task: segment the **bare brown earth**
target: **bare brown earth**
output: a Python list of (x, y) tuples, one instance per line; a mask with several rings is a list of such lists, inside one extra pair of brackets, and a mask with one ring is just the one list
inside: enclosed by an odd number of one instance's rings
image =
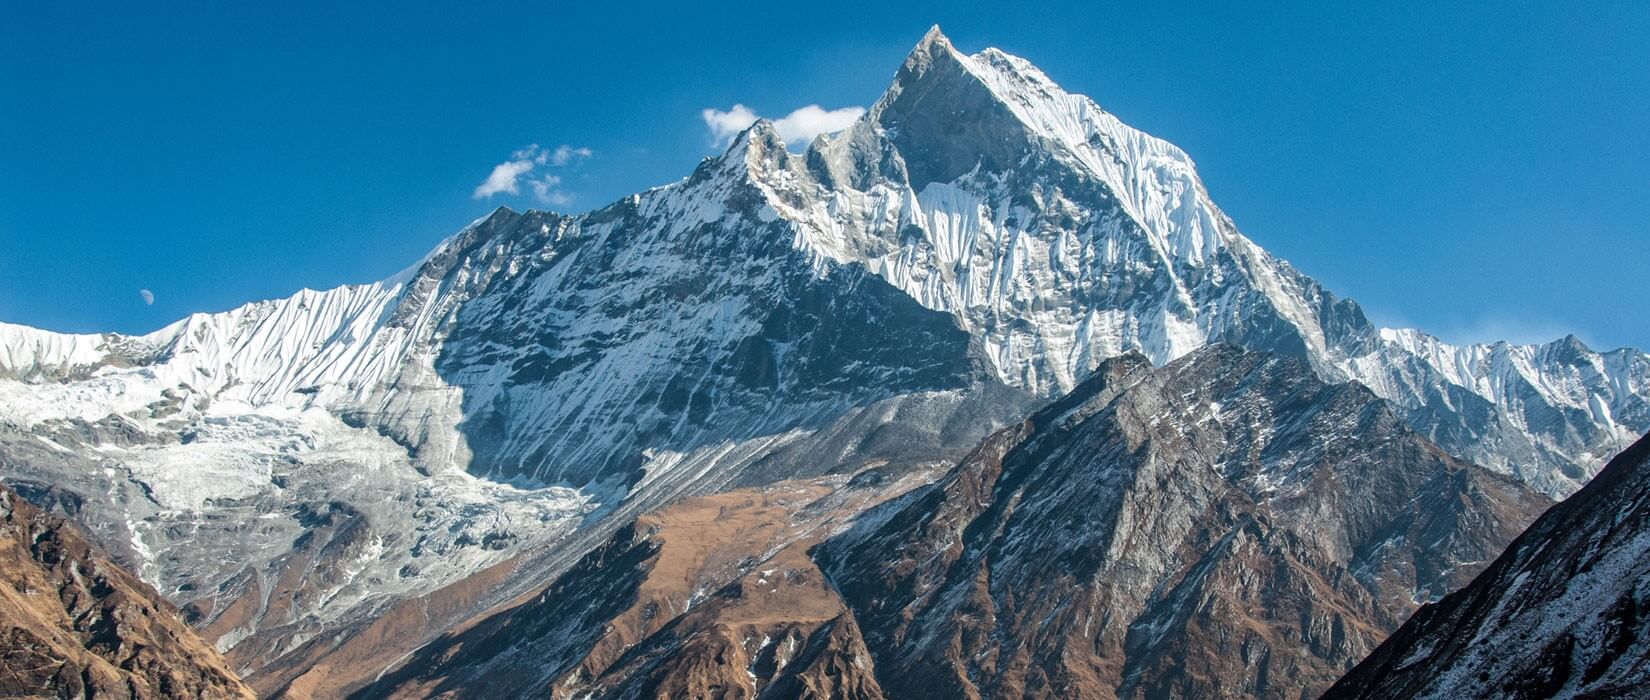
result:
[(517, 560), (511, 559), (487, 568), (460, 581), (427, 594), (399, 603), (336, 646), (322, 643), (308, 644), (274, 664), (261, 669), (248, 680), (261, 697), (307, 700), (343, 697), (351, 690), (371, 682), (379, 673), (416, 649), (451, 620), (463, 618), (463, 611), (472, 609), (500, 586), (506, 578), (517, 573)]
[(218, 595), (200, 598), (184, 609), (192, 623), (209, 620), (200, 633), (217, 644), (233, 643), (228, 659), (238, 669), (261, 669), (286, 655), (294, 636), (306, 633), (302, 611), (310, 608), (310, 601), (324, 599), (334, 582), (348, 577), (343, 571), (371, 542), (374, 536), (364, 515), (341, 503), (304, 506), (304, 518), (309, 521), (307, 532), (295, 542), (293, 549), (273, 564), (274, 575), (265, 579), (249, 568)]
[(857, 623), (808, 554), (809, 549), (869, 507), (923, 483), (921, 473), (888, 484), (875, 468), (848, 480), (841, 477), (788, 482), (687, 500), (638, 519), (539, 595), (515, 607), (489, 615), (419, 651), (359, 697), (448, 698), (539, 696), (561, 697), (600, 696), (753, 698), (760, 693), (789, 697), (882, 698)]
[(186, 625), (178, 611), (149, 586), (114, 563), (69, 522), (34, 507), (5, 486), (0, 486), (0, 697), (93, 698), (252, 698), (253, 694), (229, 668), (219, 653)]

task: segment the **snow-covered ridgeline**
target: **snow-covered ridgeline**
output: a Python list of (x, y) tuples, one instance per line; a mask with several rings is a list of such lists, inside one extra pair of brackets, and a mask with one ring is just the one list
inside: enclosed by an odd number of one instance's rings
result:
[(294, 394), (298, 389), (356, 387), (388, 375), (407, 348), (405, 329), (387, 328), (383, 322), (400, 296), (401, 284), (392, 282), (345, 286), (326, 291), (304, 290), (288, 298), (252, 303), (222, 313), (198, 313), (144, 336), (60, 334), (0, 323), (0, 372), (28, 381), (74, 377), (83, 381), (134, 381), (166, 388), (184, 386), (209, 396), (243, 400), (254, 405), (308, 397)]
[(300, 390), (344, 390), (353, 392), (384, 379), (400, 365), (412, 339), (408, 329), (387, 326), (386, 321), (401, 293), (401, 284), (374, 284), (342, 287), (323, 292), (305, 290), (283, 300), (248, 305), (223, 314), (197, 314), (186, 320), (171, 351), (170, 364), (186, 364), (198, 368), (210, 391), (229, 391), (256, 405), (286, 399)]
[(130, 355), (137, 359), (152, 355), (165, 346), (175, 334), (175, 324), (143, 336), (124, 336), (117, 334), (77, 334), (57, 333), (0, 321), (0, 378), (27, 380), (55, 379), (97, 368), (115, 357)]
[[(1414, 329), (1382, 329), (1381, 336), (1392, 347), (1404, 353), (1421, 358), (1453, 383), (1470, 389), (1481, 396), (1505, 399), (1518, 379), (1532, 384), (1546, 397), (1579, 407), (1590, 405), (1598, 397), (1583, 392), (1584, 387), (1595, 380), (1604, 382), (1616, 396), (1629, 396), (1650, 390), (1650, 376), (1646, 375), (1643, 354), (1627, 348), (1601, 353), (1591, 351), (1572, 335), (1547, 344), (1515, 344), (1506, 342), (1454, 345)], [(1610, 405), (1595, 408), (1599, 422), (1610, 423)]]
[[(1644, 433), (1646, 398), (1650, 393), (1650, 356), (1636, 349), (1622, 348), (1606, 352), (1593, 352), (1572, 335), (1546, 344), (1485, 343), (1454, 345), (1415, 329), (1382, 329), (1380, 351), (1348, 360), (1348, 373), (1402, 405), (1414, 405), (1424, 398), (1425, 387), (1401, 367), (1408, 362), (1420, 363), (1450, 385), (1458, 386), (1503, 408), (1511, 419), (1532, 430), (1546, 407), (1569, 408), (1604, 430), (1614, 433), (1624, 446)], [(1601, 461), (1614, 452), (1598, 452), (1591, 456)]]
[[(457, 301), (444, 292), (465, 282), (465, 270), (459, 269), (455, 281), (446, 279), (447, 269), (430, 264), (486, 221), (485, 216), (442, 242), (417, 263), (384, 280), (320, 290), (303, 289), (285, 298), (253, 302), (219, 313), (196, 313), (145, 335), (65, 334), (0, 322), (0, 378), (38, 384), (61, 380), (105, 379), (193, 389), (205, 395), (259, 405), (278, 403), (299, 406), (361, 399), (390, 381), (418, 344), (436, 334)], [(416, 293), (408, 294), (409, 284), (422, 283)]]

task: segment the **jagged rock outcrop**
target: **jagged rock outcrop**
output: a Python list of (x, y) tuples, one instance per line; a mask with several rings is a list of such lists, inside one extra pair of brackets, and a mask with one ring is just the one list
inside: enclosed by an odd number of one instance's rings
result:
[(1323, 690), (1418, 606), (1462, 584), (1551, 502), (1502, 476), (1456, 460), (1411, 430), (1388, 404), (1357, 383), (1324, 384), (1304, 361), (1213, 345), (1156, 370), (1139, 354), (1110, 360), (1076, 390), (1026, 421), (995, 434), (942, 480), (865, 514), (858, 525), (822, 545), (817, 557), (858, 622), (888, 697), (1297, 697)]
[(1582, 490), (1549, 510), (1469, 585), (1422, 609), (1324, 695), (1325, 700), (1434, 698), (1447, 699), (1650, 698), (1650, 504), (1650, 439), (1649, 435), (1616, 457)]
[(67, 521), (36, 508), (7, 486), (0, 485), (0, 697), (169, 699), (174, 698), (253, 698), (251, 691), (231, 672), (217, 651), (198, 637), (182, 620), (178, 611), (148, 586), (118, 566)]

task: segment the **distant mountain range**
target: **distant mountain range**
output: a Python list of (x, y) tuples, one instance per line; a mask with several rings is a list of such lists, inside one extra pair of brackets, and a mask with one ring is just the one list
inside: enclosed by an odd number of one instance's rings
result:
[[(602, 552), (643, 568), (653, 541), (633, 523), (701, 497), (789, 488), (846, 489), (870, 476), (916, 489), (897, 502), (839, 492), (830, 528), (873, 513), (844, 532), (816, 531), (814, 559), (782, 539), (803, 575), (830, 578), (829, 616), (788, 629), (820, 665), (865, 662), (889, 671), (942, 662), (949, 676), (900, 672), (899, 681), (990, 693), (1085, 687), (1153, 697), (1168, 658), (1208, 664), (1208, 678), (1161, 682), (1268, 696), (1328, 683), (1414, 608), (1464, 583), (1552, 498), (1571, 494), (1650, 426), (1650, 356), (1632, 348), (1596, 353), (1571, 336), (1546, 345), (1450, 345), (1416, 330), (1375, 328), (1358, 308), (1253, 244), (1212, 202), (1186, 153), (1123, 124), (1086, 97), (1065, 92), (1025, 60), (991, 49), (965, 56), (935, 29), (922, 39), (863, 119), (792, 154), (769, 123), (758, 122), (685, 178), (578, 216), (501, 209), (461, 230), (395, 278), (192, 316), (145, 336), (67, 335), (0, 323), (0, 478), (25, 494), (48, 492), (120, 561), (169, 599), (259, 692), (322, 696), (360, 690), (421, 646), (497, 613), (581, 572), (613, 585), (636, 580), (603, 568)], [(511, 679), (564, 688), (623, 688), (661, 675), (651, 661), (596, 659), (563, 638), (556, 657), (578, 667)], [(1178, 616), (1180, 601), (1214, 599), (1200, 575), (1224, 581), (1221, 596), (1292, 596), (1257, 619)], [(1016, 577), (1092, 606), (1120, 606), (1110, 619), (1034, 600), (1005, 600), (991, 577), (1008, 554)], [(979, 459), (982, 441), (1037, 464), (1077, 481), (1066, 490)], [(915, 497), (980, 530), (945, 535), (894, 514)], [(1209, 658), (1214, 628), (1225, 645), (1242, 629), (1273, 656)], [(755, 675), (762, 688), (817, 687), (823, 677), (775, 666)], [(1010, 618), (967, 622), (975, 637), (944, 642), (931, 630), (963, 626), (964, 600)], [(1163, 412), (1077, 421), (1048, 413), (1049, 404)], [(627, 613), (628, 602), (607, 599), (576, 610), (591, 625)], [(945, 572), (925, 561), (878, 569), (906, 547), (945, 558)], [(1112, 458), (1103, 466), (1048, 452), (1059, 441)], [(854, 692), (895, 690), (886, 677), (860, 674)], [(1070, 661), (1061, 650), (1079, 640), (1104, 662)], [(1280, 631), (1295, 612), (1328, 628)], [(727, 570), (702, 575), (719, 586), (742, 582)], [(973, 483), (975, 501), (954, 501), (956, 483)], [(1065, 638), (1022, 637), (1050, 624)], [(1421, 549), (1420, 537), (1444, 538), (1449, 547)]]

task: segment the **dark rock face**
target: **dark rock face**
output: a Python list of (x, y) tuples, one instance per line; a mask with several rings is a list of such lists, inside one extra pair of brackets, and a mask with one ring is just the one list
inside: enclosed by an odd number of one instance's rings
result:
[(1646, 437), (1612, 460), (1586, 487), (1542, 516), (1470, 585), (1420, 609), (1393, 635), (1331, 688), (1324, 698), (1650, 698), (1650, 500), (1650, 437)]
[(961, 62), (943, 38), (931, 32), (908, 56), (880, 105), (879, 116), (906, 171), (906, 181), (917, 191), (931, 183), (950, 183), (978, 168), (988, 172), (1009, 172), (1033, 151), (1034, 142), (1011, 110), (991, 94)]
[(81, 535), (73, 525), (26, 502), (7, 486), (0, 485), (0, 697), (114, 698), (252, 698), (252, 694), (227, 667), (217, 651), (197, 637), (181, 619), (177, 611), (148, 586), (119, 567)]
[(1387, 405), (1358, 384), (1324, 385), (1302, 361), (1214, 346), (1157, 370), (1136, 354), (1108, 362), (1072, 394), (985, 442), (943, 480), (865, 515), (862, 524), (821, 546), (817, 556), (862, 628), (883, 690), (891, 697), (1298, 697), (1323, 689), (1422, 602), (1458, 586), (1551, 502), (1514, 482), (1455, 460), (1409, 430)]
[(508, 697), (520, 695), (548, 684), (555, 675), (578, 660), (601, 636), (605, 623), (633, 604), (639, 586), (659, 547), (633, 525), (621, 529), (608, 542), (590, 553), (561, 578), (514, 614), (492, 617), (477, 627), (445, 638), (429, 648), (420, 651), (416, 660), (357, 693), (355, 697), (373, 697), (415, 683), (418, 695), (470, 697)]

